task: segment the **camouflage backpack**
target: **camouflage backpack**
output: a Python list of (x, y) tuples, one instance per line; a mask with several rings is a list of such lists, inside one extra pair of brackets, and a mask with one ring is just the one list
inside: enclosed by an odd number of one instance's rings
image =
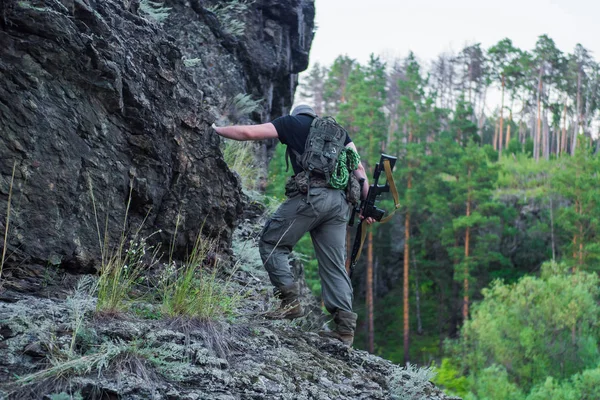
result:
[(306, 141), (304, 153), (301, 155), (296, 154), (298, 164), (302, 168), (310, 175), (315, 175), (324, 177), (326, 184), (330, 182), (331, 176), (335, 171), (338, 158), (345, 146), (344, 144), (347, 134), (346, 130), (331, 117), (316, 117), (313, 121)]

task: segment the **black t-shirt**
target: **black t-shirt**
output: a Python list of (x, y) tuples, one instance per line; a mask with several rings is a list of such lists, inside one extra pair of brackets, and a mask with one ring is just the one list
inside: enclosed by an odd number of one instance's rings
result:
[[(301, 115), (293, 116), (289, 115), (280, 117), (272, 121), (277, 131), (280, 142), (286, 145), (291, 149), (295, 151), (299, 154), (303, 154), (305, 148), (305, 144), (308, 136), (313, 119), (311, 116), (300, 114)], [(297, 164), (295, 155), (293, 151), (290, 151), (290, 161), (295, 174), (302, 172), (302, 168)], [(350, 137), (347, 134), (344, 144), (346, 145), (352, 141)]]

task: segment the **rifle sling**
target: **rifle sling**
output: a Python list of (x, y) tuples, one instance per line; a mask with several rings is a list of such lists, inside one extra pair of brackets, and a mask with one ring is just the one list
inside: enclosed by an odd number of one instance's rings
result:
[(380, 223), (387, 223), (392, 217), (396, 211), (400, 208), (399, 197), (396, 186), (394, 181), (390, 164), (389, 160), (385, 159), (383, 162), (384, 168), (386, 174), (386, 178), (390, 188), (395, 205), (394, 210), (387, 216), (381, 219)]
[[(385, 159), (383, 163), (387, 181), (389, 184), (391, 193), (394, 200), (395, 205), (395, 209), (386, 217), (381, 219), (380, 223), (385, 223), (389, 222), (396, 211), (400, 208), (399, 197), (396, 186), (394, 181), (390, 164), (389, 160)], [(359, 225), (361, 238), (360, 242), (360, 246), (356, 256), (353, 261), (352, 259), (351, 265), (355, 264), (360, 257), (369, 226), (363, 227), (362, 220)]]

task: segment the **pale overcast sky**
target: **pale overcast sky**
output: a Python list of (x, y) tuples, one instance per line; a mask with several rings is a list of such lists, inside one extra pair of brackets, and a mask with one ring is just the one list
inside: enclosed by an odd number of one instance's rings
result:
[(458, 51), (466, 44), (481, 43), (485, 49), (506, 37), (510, 38), (516, 46), (526, 50), (532, 49), (539, 35), (548, 34), (563, 52), (571, 52), (578, 42), (591, 51), (595, 59), (600, 62), (600, 0), (504, 0), (500, 1), (478, 0), (315, 0), (317, 29), (310, 54), (310, 66), (317, 62), (328, 67), (339, 54), (346, 54), (362, 63), (367, 61), (370, 53), (383, 56), (386, 61), (396, 57), (405, 57), (411, 49), (422, 61), (430, 62), (443, 52)]

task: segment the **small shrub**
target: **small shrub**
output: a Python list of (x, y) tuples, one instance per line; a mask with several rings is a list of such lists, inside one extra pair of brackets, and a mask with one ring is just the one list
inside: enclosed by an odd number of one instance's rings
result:
[(162, 3), (149, 0), (142, 0), (140, 3), (140, 10), (145, 14), (159, 23), (162, 22), (168, 18), (171, 8), (165, 7)]
[(52, 366), (43, 370), (21, 377), (15, 381), (17, 385), (27, 385), (49, 379), (67, 378), (76, 375), (85, 375), (93, 371), (100, 373), (105, 370), (113, 359), (128, 349), (129, 345), (119, 342), (106, 342), (101, 344), (95, 353), (82, 356), (65, 361), (60, 361), (52, 360)]
[(393, 373), (390, 382), (390, 388), (392, 399), (403, 400), (419, 400), (424, 398), (424, 389), (432, 384), (430, 382), (435, 376), (436, 374), (431, 367), (419, 368), (409, 363), (405, 367), (397, 368)]
[(199, 58), (193, 58), (189, 59), (185, 58), (184, 57), (183, 62), (186, 67), (194, 67), (200, 64), (201, 63), (201, 59)]
[[(151, 347), (147, 343), (136, 340), (128, 343), (121, 341), (109, 341), (103, 343), (91, 353), (70, 359), (66, 361), (53, 361), (51, 367), (20, 378), (15, 381), (16, 385), (25, 386), (34, 384), (39, 385), (45, 382), (67, 379), (74, 376), (84, 376), (93, 372), (100, 376), (106, 370), (117, 371), (134, 370), (137, 376), (144, 378), (150, 385), (156, 378), (149, 366), (154, 366), (159, 372), (172, 379), (178, 379), (177, 373), (194, 368), (190, 363), (172, 350), (168, 343), (157, 348)], [(64, 397), (67, 393), (60, 393), (55, 395), (57, 399), (68, 398), (78, 399), (76, 392), (72, 397)]]
[(435, 385), (442, 386), (450, 393), (463, 397), (467, 395), (469, 387), (468, 382), (466, 377), (461, 375), (459, 367), (453, 363), (453, 360), (448, 358), (443, 358), (440, 368), (436, 368), (436, 376), (434, 379)]
[(96, 289), (96, 281), (89, 275), (87, 276), (83, 276), (79, 281), (73, 294), (66, 299), (66, 303), (69, 309), (71, 316), (72, 337), (69, 349), (69, 355), (73, 355), (75, 352), (75, 347), (78, 337), (82, 336), (84, 329), (84, 319), (89, 310), (93, 308), (93, 299), (92, 294)]
[(478, 371), (478, 375), (474, 379), (472, 390), (473, 391), (483, 398), (491, 400), (520, 400), (524, 398), (523, 393), (518, 386), (511, 381), (504, 367), (497, 365), (493, 365), (481, 371)]

